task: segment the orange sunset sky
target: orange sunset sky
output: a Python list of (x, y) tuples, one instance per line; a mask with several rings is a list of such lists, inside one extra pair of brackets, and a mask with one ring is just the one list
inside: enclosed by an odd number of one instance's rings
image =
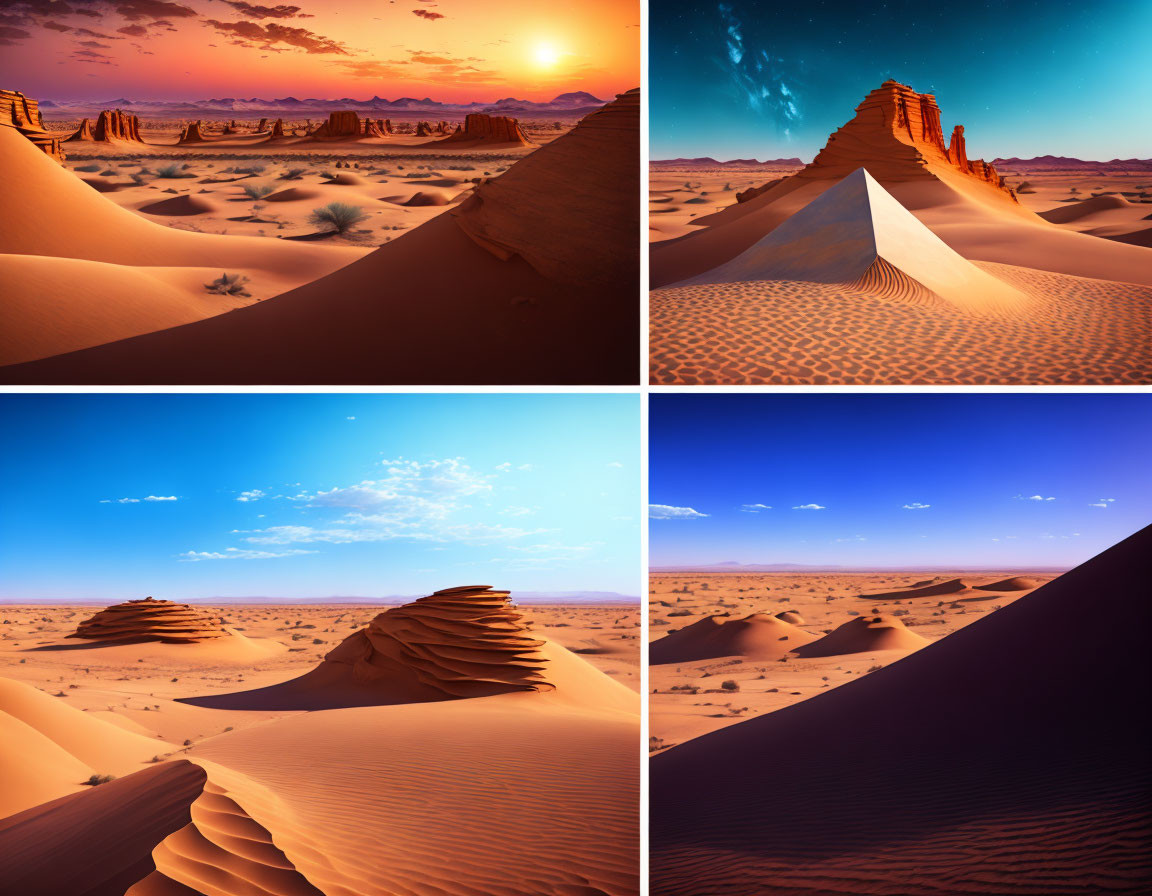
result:
[(233, 0), (5, 0), (0, 3), (0, 86), (48, 100), (128, 98), (186, 100), (225, 97), (369, 98), (428, 97), (444, 102), (488, 101), (506, 96), (543, 102), (562, 92), (583, 90), (605, 99), (639, 84), (639, 6), (637, 0), (581, 0), (574, 2), (504, 0), (298, 0), (303, 5), (264, 5)]

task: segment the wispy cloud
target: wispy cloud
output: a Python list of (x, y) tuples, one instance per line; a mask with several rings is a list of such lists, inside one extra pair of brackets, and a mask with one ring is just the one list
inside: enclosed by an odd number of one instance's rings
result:
[(260, 489), (252, 489), (241, 493), (235, 500), (239, 502), (254, 502), (266, 497), (265, 492)]
[(649, 519), (674, 520), (695, 519), (708, 517), (708, 514), (701, 513), (690, 507), (683, 507), (659, 504), (649, 504)]
[(177, 556), (181, 562), (195, 562), (213, 560), (257, 560), (290, 557), (317, 553), (317, 550), (295, 549), (284, 551), (269, 551), (228, 548), (224, 552), (187, 551)]
[(903, 509), (908, 510), (916, 510), (929, 509), (932, 505), (918, 502), (911, 502), (903, 505)]
[(178, 501), (178, 496), (161, 496), (149, 495), (143, 498), (139, 498), (127, 497), (115, 499), (103, 499), (98, 503), (107, 503), (130, 504), (145, 502), (174, 502)]
[(826, 507), (815, 503), (810, 503), (791, 507), (794, 510), (821, 510), (826, 509)]
[(1056, 500), (1055, 497), (1047, 497), (1037, 494), (1027, 496), (1021, 494), (1014, 496), (1018, 500), (1024, 500), (1036, 502), (1050, 502)]
[(744, 504), (739, 508), (741, 512), (756, 513), (766, 510), (772, 510), (772, 506), (760, 503), (756, 503), (754, 504)]
[(1089, 506), (1103, 508), (1107, 509), (1110, 504), (1114, 503), (1116, 499), (1112, 498), (1101, 498), (1098, 502), (1089, 504)]

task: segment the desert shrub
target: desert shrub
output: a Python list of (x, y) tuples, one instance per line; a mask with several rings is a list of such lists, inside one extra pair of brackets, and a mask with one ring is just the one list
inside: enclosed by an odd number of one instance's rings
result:
[(251, 183), (242, 185), (242, 190), (250, 199), (259, 200), (272, 193), (276, 189), (271, 184), (263, 183)]
[(97, 164), (88, 164), (84, 165), (78, 166), (74, 169), (78, 172), (91, 173), (100, 171), (102, 166)]
[(256, 175), (263, 174), (266, 169), (265, 164), (256, 164), (243, 167), (238, 166), (233, 169), (235, 173), (251, 176)]
[(130, 174), (131, 179), (138, 185), (142, 185), (147, 182), (147, 179), (152, 176), (152, 172), (148, 169), (143, 167), (138, 171)]
[(214, 294), (229, 295), (249, 296), (250, 294), (244, 285), (250, 279), (243, 275), (224, 273), (211, 283), (205, 285), (206, 290)]
[(334, 202), (312, 212), (309, 219), (311, 224), (319, 228), (329, 228), (342, 235), (354, 226), (364, 220), (367, 216), (362, 208), (339, 202)]
[(308, 168), (298, 167), (288, 168), (281, 176), (281, 179), (290, 180), (294, 180), (299, 179), (308, 172)]
[(172, 163), (157, 167), (156, 176), (162, 178), (178, 178), (186, 176), (179, 164)]
[(721, 685), (722, 689), (729, 691), (738, 691), (740, 688), (739, 684), (734, 680), (725, 680)]
[(107, 774), (93, 774), (82, 784), (89, 786), (97, 786), (115, 780), (115, 776)]

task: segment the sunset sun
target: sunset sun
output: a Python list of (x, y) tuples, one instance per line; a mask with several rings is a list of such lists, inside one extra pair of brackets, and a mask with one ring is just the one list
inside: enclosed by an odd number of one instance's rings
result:
[(533, 52), (533, 56), (537, 65), (541, 67), (550, 68), (558, 63), (560, 55), (555, 46), (547, 43), (541, 43), (536, 46)]

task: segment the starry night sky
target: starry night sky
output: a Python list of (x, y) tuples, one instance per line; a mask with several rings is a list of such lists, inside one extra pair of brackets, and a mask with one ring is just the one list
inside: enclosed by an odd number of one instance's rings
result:
[(1097, 160), (1152, 156), (1152, 0), (1098, 0), (1094, 2), (988, 2), (944, 3), (937, 0), (893, 0), (883, 3), (818, 0), (796, 3), (767, 0), (650, 0), (651, 157), (798, 158), (809, 162), (835, 129), (849, 120), (865, 94), (890, 77), (937, 97), (946, 134), (954, 124), (965, 124), (969, 156), (988, 158), (1054, 154)]

